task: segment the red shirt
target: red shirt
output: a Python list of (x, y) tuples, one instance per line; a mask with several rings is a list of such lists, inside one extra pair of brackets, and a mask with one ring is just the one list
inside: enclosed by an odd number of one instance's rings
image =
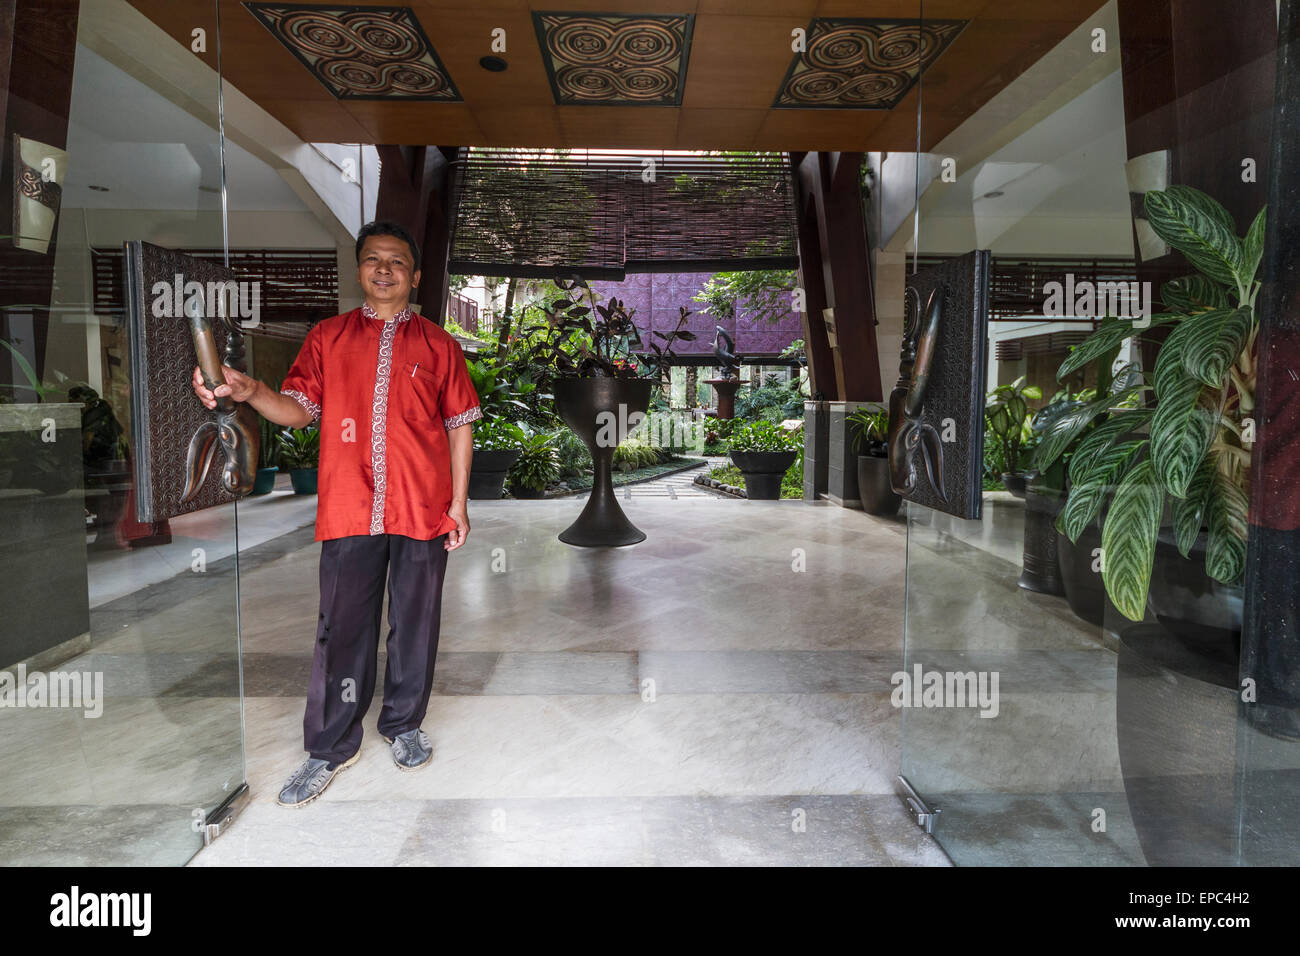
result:
[(405, 309), (385, 323), (368, 305), (322, 321), (312, 327), (280, 390), (311, 412), (321, 432), (315, 541), (354, 535), (395, 534), (428, 541), (456, 528), (447, 513), (452, 497), (450, 452), (447, 430), (483, 417), (461, 347), (451, 335), (431, 320)]

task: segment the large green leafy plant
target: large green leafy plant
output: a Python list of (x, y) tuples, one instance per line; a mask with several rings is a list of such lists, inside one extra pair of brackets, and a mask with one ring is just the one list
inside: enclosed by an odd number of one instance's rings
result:
[[(1171, 507), (1174, 537), (1180, 553), (1188, 557), (1202, 529), (1207, 528), (1206, 572), (1224, 584), (1238, 584), (1244, 571), (1257, 358), (1256, 278), (1263, 251), (1266, 216), (1262, 209), (1244, 238), (1238, 237), (1230, 213), (1213, 198), (1188, 186), (1148, 193), (1144, 201), (1148, 220), (1156, 234), (1184, 255), (1199, 272), (1164, 284), (1161, 297), (1166, 307), (1178, 311), (1152, 316), (1149, 321), (1109, 318), (1061, 364), (1060, 380), (1151, 328), (1173, 326), (1150, 373), (1128, 369), (1104, 395), (1054, 419), (1036, 454), (1039, 468), (1054, 461), (1086, 431), (1069, 461), (1070, 491), (1057, 528), (1075, 541), (1111, 498), (1102, 531), (1102, 573), (1106, 591), (1117, 608), (1131, 620), (1143, 619), (1157, 542), (1166, 503)], [(1138, 393), (1155, 399), (1154, 408), (1120, 409), (1125, 400)]]
[(1025, 386), (1025, 377), (1022, 376), (1011, 383), (997, 386), (987, 394), (985, 414), (986, 432), (999, 447), (1002, 463), (1008, 473), (1018, 473), (1022, 448), (1030, 436), (1028, 430), (1030, 416), (1028, 402), (1042, 399), (1042, 390), (1036, 386)]

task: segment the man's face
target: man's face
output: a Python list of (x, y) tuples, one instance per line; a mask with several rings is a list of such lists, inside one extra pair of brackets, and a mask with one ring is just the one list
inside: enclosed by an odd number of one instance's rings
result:
[(383, 235), (367, 237), (363, 245), (358, 266), (358, 279), (367, 300), (379, 304), (400, 306), (409, 301), (412, 289), (419, 282), (420, 273), (415, 267), (410, 248), (406, 242), (396, 237)]

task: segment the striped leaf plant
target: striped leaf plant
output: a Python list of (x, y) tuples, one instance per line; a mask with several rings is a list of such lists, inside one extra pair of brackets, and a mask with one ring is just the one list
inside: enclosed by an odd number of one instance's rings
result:
[[(1035, 465), (1042, 472), (1066, 455), (1070, 489), (1056, 527), (1074, 543), (1110, 500), (1102, 531), (1102, 576), (1107, 593), (1119, 611), (1134, 622), (1144, 618), (1158, 535), (1168, 503), (1177, 548), (1188, 557), (1202, 529), (1208, 529), (1206, 573), (1229, 586), (1241, 582), (1244, 568), (1257, 362), (1257, 276), (1264, 246), (1266, 211), (1262, 209), (1244, 237), (1238, 237), (1232, 217), (1220, 203), (1197, 189), (1179, 186), (1146, 194), (1145, 209), (1151, 228), (1199, 271), (1164, 284), (1160, 298), (1171, 312), (1151, 316), (1149, 322), (1109, 317), (1065, 359), (1057, 374), (1062, 381), (1089, 363), (1111, 355), (1125, 341), (1158, 327), (1171, 326), (1151, 371), (1127, 368), (1097, 400), (1081, 404), (1052, 420), (1036, 452)], [(1147, 407), (1123, 409), (1123, 399), (1139, 394)]]

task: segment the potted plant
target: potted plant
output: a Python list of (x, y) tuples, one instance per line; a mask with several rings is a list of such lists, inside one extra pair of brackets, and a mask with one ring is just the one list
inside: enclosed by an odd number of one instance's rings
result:
[(517, 459), (526, 436), (512, 421), (528, 414), (531, 408), (520, 398), (536, 390), (532, 382), (511, 381), (511, 368), (492, 357), (467, 361), (467, 369), (478, 396), (483, 415), (474, 427), (474, 452), (471, 463), (468, 494), (471, 499), (497, 499), (501, 497), (506, 475)]
[(555, 445), (556, 436), (538, 431), (526, 431), (520, 427), (519, 454), (508, 475), (509, 489), (512, 497), (524, 499), (538, 499), (544, 497), (548, 485), (559, 479), (561, 460)]
[(1183, 559), (1195, 555), (1207, 580), (1228, 588), (1239, 586), (1244, 569), (1250, 454), (1246, 441), (1254, 409), (1257, 321), (1253, 306), (1260, 285), (1255, 279), (1263, 249), (1265, 213), (1262, 209), (1243, 240), (1230, 231), (1231, 215), (1210, 196), (1188, 187), (1147, 193), (1147, 213), (1153, 229), (1201, 272), (1163, 285), (1161, 297), (1166, 306), (1181, 311), (1153, 316), (1147, 323), (1109, 318), (1064, 361), (1058, 374), (1060, 378), (1147, 328), (1172, 325), (1151, 372), (1134, 372), (1126, 388), (1085, 404), (1057, 421), (1044, 440), (1044, 460), (1118, 405), (1117, 398), (1140, 392), (1154, 395), (1156, 407), (1111, 413), (1077, 448), (1070, 466), (1071, 489), (1060, 519), (1061, 529), (1073, 539), (1110, 498), (1102, 535), (1105, 589), (1117, 608), (1128, 619), (1141, 622), (1145, 615), (1166, 505), (1171, 517), (1168, 541)]
[(468, 486), (468, 498), (476, 500), (501, 499), (507, 475), (518, 460), (528, 437), (519, 425), (500, 418), (485, 417), (474, 423), (474, 450)]
[(298, 495), (309, 495), (317, 492), (320, 433), (318, 426), (310, 426), (306, 428), (294, 429), (285, 428), (277, 434), (276, 438), (280, 451), (280, 462), (289, 472), (294, 493)]
[(780, 498), (782, 480), (787, 469), (794, 463), (801, 445), (799, 437), (772, 421), (759, 421), (740, 424), (733, 429), (730, 441), (730, 458), (744, 476), (747, 497), (752, 500), (776, 500)]
[(1042, 399), (1041, 389), (1036, 386), (1025, 386), (1025, 377), (1021, 376), (1012, 383), (998, 386), (988, 393), (986, 404), (986, 420), (987, 432), (999, 447), (1003, 464), (1006, 470), (1001, 476), (1005, 487), (1015, 496), (1024, 498), (1026, 489), (1027, 473), (1020, 468), (1021, 451), (1028, 438), (1029, 409), (1027, 401)]
[(1266, 216), (1262, 209), (1242, 239), (1228, 211), (1205, 193), (1182, 186), (1146, 194), (1145, 209), (1151, 228), (1199, 272), (1164, 284), (1160, 297), (1170, 312), (1139, 321), (1108, 319), (1062, 364), (1061, 377), (1129, 338), (1155, 327), (1170, 326), (1152, 369), (1141, 373), (1138, 388), (1155, 406), (1117, 413), (1113, 397), (1100, 398), (1063, 418), (1044, 441), (1064, 446), (1103, 415), (1108, 416), (1079, 443), (1070, 462), (1070, 490), (1058, 524), (1073, 540), (1105, 510), (1101, 528), (1102, 581), (1107, 594), (1122, 617), (1137, 623), (1120, 630), (1116, 712), (1118, 748), (1130, 809), (1148, 861), (1155, 865), (1187, 862), (1186, 848), (1215, 830), (1223, 844), (1231, 840), (1235, 820), (1225, 806), (1232, 792), (1238, 697), (1241, 614), (1250, 485), (1250, 434), (1255, 407), (1258, 320), (1253, 309), (1260, 285), (1256, 277), (1263, 252)]
[[(1031, 428), (1037, 441), (1033, 454), (1035, 471), (1027, 486), (1024, 572), (1020, 584), (1028, 589), (1058, 594), (1063, 593), (1075, 614), (1096, 626), (1103, 626), (1107, 602), (1100, 575), (1100, 525), (1095, 519), (1082, 528), (1075, 540), (1059, 532), (1058, 521), (1071, 486), (1070, 466), (1078, 446), (1113, 415), (1133, 411), (1141, 394), (1139, 374), (1132, 365), (1113, 372), (1119, 349), (1118, 345), (1096, 358), (1090, 365), (1069, 374), (1094, 382), (1073, 392), (1068, 384), (1034, 417)], [(1097, 400), (1105, 409), (1080, 431), (1066, 431), (1067, 441), (1061, 442), (1056, 426), (1059, 420), (1075, 414)]]
[(878, 516), (892, 516), (898, 512), (902, 498), (893, 490), (890, 479), (887, 442), (889, 423), (888, 411), (882, 405), (860, 407), (845, 419), (852, 431), (854, 450), (857, 454), (857, 471), (859, 494), (863, 509), (866, 513)]
[[(578, 519), (559, 535), (561, 541), (578, 546), (623, 546), (644, 540), (645, 535), (626, 518), (613, 492), (611, 470), (614, 450), (639, 423), (648, 409), (653, 387), (661, 387), (675, 340), (692, 341), (695, 335), (683, 329), (690, 312), (682, 307), (679, 323), (671, 333), (653, 332), (648, 342), (643, 342), (623, 303), (614, 297), (599, 305), (588, 285), (578, 276), (556, 279), (556, 285), (569, 296), (544, 306), (545, 321), (528, 327), (527, 357), (540, 372), (539, 388), (549, 386), (559, 415), (587, 445), (593, 462), (593, 485), (588, 501)], [(581, 304), (583, 294), (589, 304)]]

